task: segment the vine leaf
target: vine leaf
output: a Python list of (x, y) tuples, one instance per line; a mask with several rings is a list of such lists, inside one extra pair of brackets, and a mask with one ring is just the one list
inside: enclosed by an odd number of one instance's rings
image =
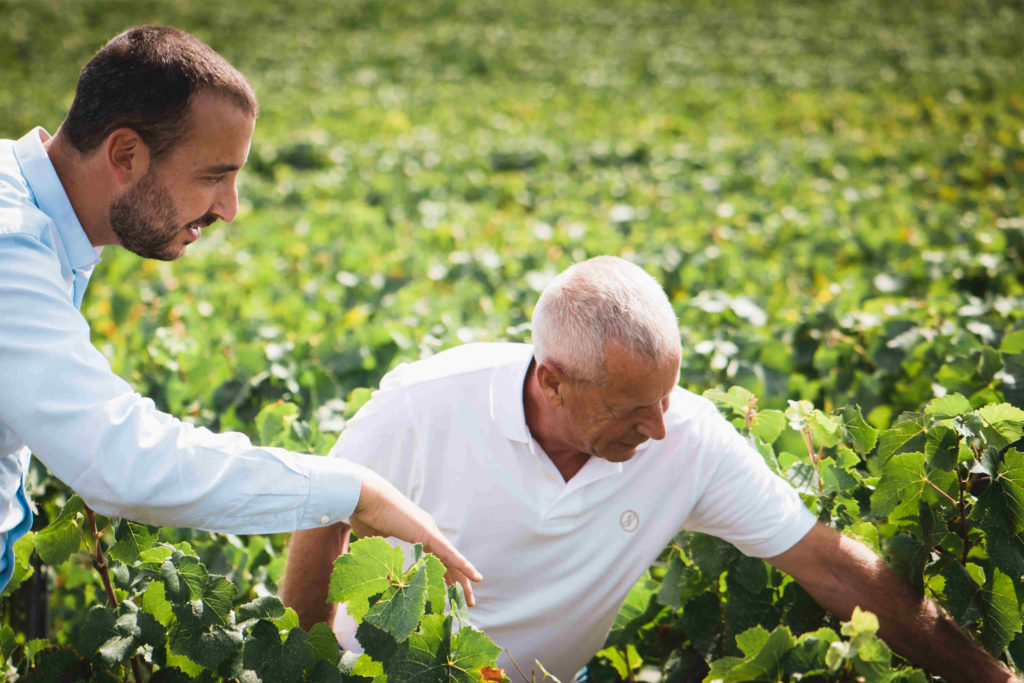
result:
[(660, 585), (648, 575), (634, 585), (629, 592), (619, 612), (616, 616), (605, 642), (606, 647), (622, 645), (628, 642), (630, 638), (644, 626), (662, 609), (656, 598)]
[(877, 454), (882, 465), (886, 464), (891, 457), (896, 454), (920, 450), (923, 446), (929, 422), (929, 417), (914, 413), (904, 413), (893, 427), (879, 434)]
[(330, 580), (328, 598), (329, 602), (347, 602), (347, 611), (357, 621), (362, 620), (370, 609), (369, 599), (388, 590), (395, 583), (400, 582), (403, 576), (404, 555), (401, 548), (391, 546), (382, 538), (372, 537), (358, 540), (351, 545), (349, 552), (336, 559)]
[(365, 621), (388, 631), (397, 641), (402, 642), (415, 630), (425, 608), (427, 592), (427, 579), (428, 571), (422, 566), (413, 569), (411, 578), (399, 583), (392, 582), (382, 595), (370, 608), (365, 617)]
[(961, 394), (954, 393), (931, 400), (926, 406), (924, 410), (925, 414), (937, 419), (943, 419), (955, 417), (972, 411), (972, 406), (969, 400)]
[[(916, 516), (918, 512), (918, 502), (923, 496), (929, 501), (946, 500), (949, 491), (955, 487), (955, 475), (951, 472), (932, 470), (925, 465), (923, 452), (897, 454), (892, 457), (883, 468), (882, 475), (877, 487), (870, 498), (872, 510), (878, 515), (887, 516), (892, 520), (908, 517)], [(935, 487), (946, 493), (945, 497), (935, 492)]]
[(56, 519), (43, 529), (36, 533), (35, 540), (35, 548), (41, 560), (47, 565), (54, 566), (62, 564), (81, 547), (82, 538), (76, 524), (78, 515), (84, 510), (84, 503), (78, 495), (73, 495), (64, 506)]
[(428, 615), (423, 617), (420, 631), (411, 635), (406, 642), (400, 644), (398, 652), (384, 664), (384, 670), (390, 680), (424, 683), (479, 683), (481, 676), (481, 668), (492, 665), (501, 650), (485, 634), (470, 627), (465, 627), (452, 634), (452, 616)]
[(878, 439), (878, 431), (866, 423), (858, 406), (848, 405), (842, 409), (842, 425), (854, 449), (859, 455), (864, 456), (874, 448)]
[(308, 641), (310, 637), (300, 629), (292, 630), (283, 644), (277, 627), (267, 620), (260, 620), (250, 630), (243, 649), (242, 661), (245, 668), (255, 672), (262, 681), (273, 681), (277, 683), (298, 683), (303, 680), (303, 671), (314, 663), (314, 652)]
[(109, 557), (128, 565), (132, 564), (139, 558), (140, 552), (151, 547), (157, 539), (157, 529), (125, 519), (119, 519), (115, 524), (115, 542), (106, 553)]
[(325, 623), (317, 623), (309, 630), (309, 644), (313, 651), (315, 656), (332, 664), (337, 664), (340, 657), (337, 638), (330, 626)]
[(1021, 612), (1012, 579), (995, 568), (992, 577), (983, 590), (985, 612), (982, 629), (982, 641), (991, 654), (996, 656), (1002, 652), (1017, 633), (1021, 631)]
[(262, 596), (246, 604), (239, 607), (236, 611), (236, 620), (240, 625), (252, 620), (261, 619), (276, 619), (282, 617), (285, 613), (285, 609), (280, 599), (275, 596)]

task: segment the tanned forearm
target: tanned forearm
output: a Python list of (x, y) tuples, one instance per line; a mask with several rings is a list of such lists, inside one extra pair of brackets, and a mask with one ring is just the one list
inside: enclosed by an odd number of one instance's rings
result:
[(294, 608), (299, 617), (300, 626), (307, 631), (315, 624), (323, 622), (332, 625), (338, 605), (326, 602), (334, 559), (348, 550), (349, 526), (343, 522), (327, 527), (298, 531), (294, 533), (289, 545), (286, 569), (280, 593), (284, 605)]
[(877, 614), (880, 627), (879, 634), (893, 649), (921, 668), (937, 673), (952, 683), (1020, 683), (1021, 679), (993, 658), (979, 645), (970, 638), (931, 600), (918, 597), (907, 582), (866, 546), (819, 524), (792, 550), (768, 561), (793, 576), (819, 604), (843, 619), (849, 619), (855, 606)]

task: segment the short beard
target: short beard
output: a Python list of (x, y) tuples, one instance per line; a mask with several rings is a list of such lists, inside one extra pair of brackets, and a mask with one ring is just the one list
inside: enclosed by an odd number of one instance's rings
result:
[(177, 223), (170, 193), (157, 182), (155, 174), (151, 169), (136, 185), (111, 203), (108, 218), (111, 227), (123, 247), (142, 257), (170, 261), (182, 256), (185, 247), (175, 248), (173, 243), (184, 226)]

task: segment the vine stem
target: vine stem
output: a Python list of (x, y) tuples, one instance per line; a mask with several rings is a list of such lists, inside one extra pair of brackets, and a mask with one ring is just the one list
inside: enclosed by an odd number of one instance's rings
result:
[(958, 464), (957, 468), (959, 489), (959, 507), (961, 522), (961, 534), (963, 541), (963, 547), (961, 561), (962, 566), (966, 566), (968, 553), (970, 548), (966, 515), (965, 487), (966, 485), (965, 478), (962, 469)]
[[(102, 547), (93, 510), (85, 504), (84, 511), (93, 541), (95, 551), (92, 555), (92, 564), (100, 575), (110, 606), (117, 610), (119, 604), (110, 579), (109, 568)], [(140, 663), (136, 655), (130, 660), (133, 673), (136, 683), (143, 683), (143, 676)]]
[(749, 431), (753, 422), (753, 419), (757, 412), (757, 397), (752, 395), (744, 412), (744, 425), (746, 430)]
[(815, 453), (810, 431), (810, 427), (806, 427), (800, 432), (807, 450), (817, 477), (819, 490), (823, 490), (824, 484), (820, 472), (818, 464), (822, 451), (822, 447)]

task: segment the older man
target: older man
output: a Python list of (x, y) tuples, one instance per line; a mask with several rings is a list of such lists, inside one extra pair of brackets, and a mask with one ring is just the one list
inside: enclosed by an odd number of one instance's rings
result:
[[(488, 577), (478, 589), (474, 621), (519, 662), (539, 661), (563, 680), (569, 680), (600, 648), (626, 593), (681, 528), (715, 535), (791, 574), (820, 604), (847, 619), (856, 605), (879, 614), (882, 637), (920, 664), (960, 682), (1018, 680), (971, 641), (929, 601), (916, 598), (909, 586), (869, 549), (817, 522), (788, 484), (771, 473), (762, 459), (707, 400), (677, 387), (681, 350), (676, 319), (667, 297), (656, 281), (636, 266), (617, 258), (599, 257), (570, 267), (543, 291), (533, 316), (533, 345), (481, 344), (459, 347), (393, 371), (348, 426), (334, 448), (375, 469), (432, 514), (442, 528)], [(303, 626), (334, 618), (334, 607), (324, 601), (333, 559), (346, 548), (348, 529), (344, 524), (295, 534), (290, 550), (282, 598), (298, 610)]]
[(463, 581), (480, 577), (440, 533), (432, 519), (374, 473), (349, 462), (254, 446), (243, 434), (214, 434), (163, 414), (112, 372), (105, 358), (91, 344), (88, 324), (78, 311), (103, 246), (118, 244), (144, 257), (173, 261), (216, 220), (232, 221), (237, 213), (236, 176), (247, 158), (258, 106), (247, 79), (196, 37), (169, 27), (141, 26), (113, 38), (83, 69), (69, 114), (54, 136), (37, 127), (18, 140), (0, 140), (0, 589), (8, 582), (13, 568), (12, 544), (31, 527), (32, 515), (23, 484), (30, 452), (99, 512), (151, 523), (241, 533), (269, 533), (327, 525), (346, 518), (365, 530), (424, 542)]

